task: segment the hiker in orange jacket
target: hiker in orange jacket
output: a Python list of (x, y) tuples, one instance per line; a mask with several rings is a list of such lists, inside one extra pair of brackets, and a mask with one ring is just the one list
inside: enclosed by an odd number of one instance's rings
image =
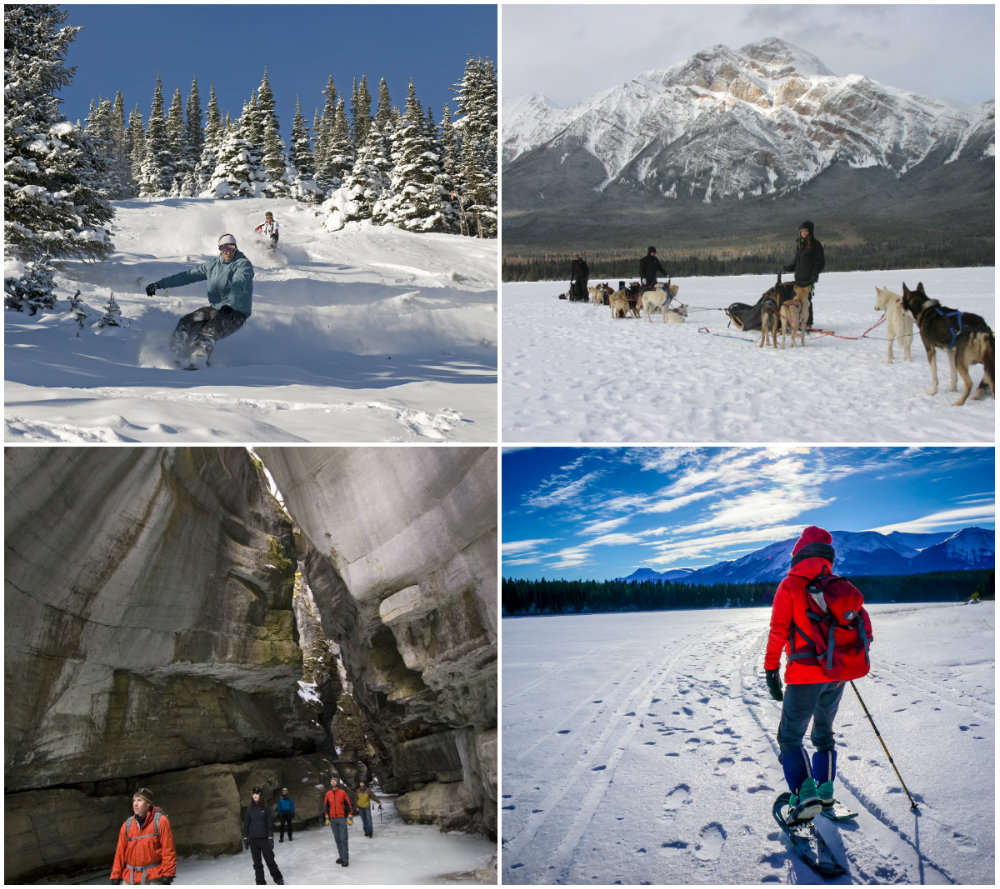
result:
[(354, 813), (350, 798), (335, 776), (330, 782), (331, 789), (326, 793), (324, 800), (324, 809), (327, 823), (330, 824), (336, 843), (339, 857), (336, 862), (345, 867), (349, 867), (348, 830), (347, 819), (352, 817)]
[(166, 815), (154, 805), (151, 791), (140, 787), (133, 796), (133, 814), (123, 824), (120, 831), (111, 876), (111, 884), (136, 883), (171, 884), (176, 872), (176, 855), (171, 825)]
[[(824, 803), (832, 805), (836, 760), (833, 725), (845, 686), (844, 680), (831, 681), (819, 665), (812, 642), (805, 634), (810, 626), (807, 586), (818, 576), (831, 573), (835, 556), (830, 532), (812, 525), (805, 529), (793, 548), (789, 572), (779, 585), (774, 598), (764, 664), (766, 682), (772, 698), (783, 703), (778, 730), (779, 756), (792, 797), (789, 804), (793, 819), (805, 820), (818, 814)], [(811, 720), (812, 726), (810, 739), (815, 749), (811, 762), (802, 740)], [(859, 615), (870, 641), (872, 635), (870, 618), (862, 607)], [(785, 684), (783, 690), (779, 670), (782, 650), (786, 653)]]

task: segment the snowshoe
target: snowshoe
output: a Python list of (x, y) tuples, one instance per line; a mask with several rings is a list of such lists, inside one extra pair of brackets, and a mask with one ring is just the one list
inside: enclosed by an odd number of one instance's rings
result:
[(774, 819), (786, 836), (795, 854), (812, 869), (821, 876), (828, 878), (838, 877), (846, 873), (845, 868), (838, 862), (813, 821), (795, 822), (787, 819), (788, 807), (791, 796), (787, 791), (778, 796), (773, 805), (772, 812)]
[(822, 808), (821, 800), (817, 790), (816, 782), (813, 778), (809, 777), (803, 781), (798, 793), (790, 795), (789, 808), (791, 822), (802, 822), (809, 821), (821, 812)]
[(821, 814), (829, 820), (836, 822), (846, 822), (855, 820), (858, 816), (858, 813), (852, 810), (838, 800), (834, 799), (829, 803), (824, 802)]

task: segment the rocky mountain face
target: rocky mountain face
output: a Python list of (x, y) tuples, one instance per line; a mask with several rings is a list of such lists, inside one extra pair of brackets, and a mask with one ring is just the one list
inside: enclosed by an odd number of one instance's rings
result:
[[(988, 570), (995, 565), (994, 533), (980, 528), (967, 528), (953, 533), (897, 534), (884, 535), (877, 532), (831, 532), (836, 555), (835, 572), (844, 576), (906, 575), (943, 571)], [(787, 572), (796, 538), (789, 538), (736, 559), (697, 569), (681, 569), (660, 573), (647, 568), (639, 569), (626, 579), (632, 581), (660, 580), (694, 584), (711, 584), (725, 582), (749, 583), (782, 579)]]
[(287, 513), (270, 492), (267, 476), (244, 448), (8, 449), (5, 460), (5, 882), (110, 865), (117, 833), (137, 786), (148, 785), (171, 817), (180, 854), (236, 852), (241, 846), (240, 812), (254, 784), (291, 788), (301, 820), (318, 820), (330, 776), (339, 775), (351, 787), (370, 773), (408, 819), (496, 835), (496, 459), (490, 448), (360, 450), (276, 449), (264, 455), (286, 496)]
[[(561, 241), (606, 247), (643, 230), (642, 245), (656, 232), (669, 232), (673, 243), (695, 244), (701, 235), (721, 239), (751, 228), (766, 236), (777, 213), (785, 234), (799, 222), (784, 219), (804, 213), (822, 219), (828, 235), (841, 226), (845, 237), (900, 222), (919, 207), (923, 217), (948, 210), (948, 225), (964, 225), (956, 215), (992, 223), (995, 146), (994, 101), (969, 108), (917, 96), (858, 75), (836, 77), (814, 56), (775, 38), (732, 50), (720, 44), (664, 71), (651, 71), (564, 110), (554, 109), (540, 96), (505, 98), (503, 112), (504, 244), (516, 247), (541, 239), (549, 246)], [(599, 241), (590, 232), (599, 225), (604, 230)], [(910, 217), (909, 228), (924, 224)]]

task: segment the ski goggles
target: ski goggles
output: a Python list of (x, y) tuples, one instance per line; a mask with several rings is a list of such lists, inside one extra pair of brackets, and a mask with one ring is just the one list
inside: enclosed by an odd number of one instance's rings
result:
[(224, 254), (229, 253), (235, 253), (237, 248), (235, 244), (224, 244), (219, 247), (219, 251)]

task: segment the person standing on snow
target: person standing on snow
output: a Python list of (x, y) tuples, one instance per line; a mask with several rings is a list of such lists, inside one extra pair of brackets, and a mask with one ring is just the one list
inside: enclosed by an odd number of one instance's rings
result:
[(348, 828), (348, 819), (353, 816), (353, 809), (348, 794), (340, 785), (339, 780), (335, 777), (330, 780), (330, 789), (326, 794), (324, 800), (324, 809), (326, 817), (326, 823), (330, 824), (335, 840), (339, 856), (335, 862), (345, 867), (349, 867)]
[(111, 884), (120, 884), (124, 881), (130, 884), (152, 883), (172, 884), (176, 871), (176, 854), (170, 822), (162, 810), (153, 805), (152, 792), (146, 788), (139, 788), (133, 796), (133, 814), (123, 824), (120, 830), (111, 875)]
[(646, 255), (639, 261), (639, 275), (641, 284), (645, 290), (650, 290), (654, 288), (657, 282), (657, 273), (667, 276), (667, 272), (656, 256), (656, 248), (650, 245)]
[(266, 884), (262, 859), (266, 861), (269, 872), (276, 884), (283, 884), (283, 877), (274, 859), (273, 819), (270, 808), (263, 802), (263, 790), (259, 786), (252, 789), (252, 801), (245, 809), (243, 837), (244, 847), (251, 851), (256, 884), (261, 885)]
[(571, 262), (570, 287), (571, 298), (579, 300), (583, 300), (587, 299), (587, 288), (589, 277), (589, 266), (579, 253)]
[(370, 791), (365, 781), (361, 781), (358, 788), (357, 795), (358, 810), (362, 820), (365, 836), (369, 838), (373, 838), (373, 824), (371, 808), (371, 802), (373, 801), (377, 804), (380, 812), (382, 808), (381, 802), (371, 789)]
[(810, 221), (805, 221), (800, 225), (796, 248), (796, 252), (792, 263), (784, 267), (783, 271), (794, 273), (794, 284), (797, 297), (807, 295), (811, 299), (807, 327), (813, 326), (813, 307), (814, 287), (825, 265), (825, 256), (822, 244), (814, 236), (814, 224)]
[[(835, 555), (830, 532), (812, 525), (805, 529), (793, 548), (790, 569), (779, 585), (774, 598), (764, 662), (766, 684), (773, 699), (783, 703), (778, 730), (779, 757), (790, 792), (789, 810), (792, 820), (807, 820), (819, 814), (824, 803), (832, 806), (837, 762), (833, 726), (845, 686), (845, 681), (830, 681), (816, 660), (816, 651), (807, 634), (810, 621), (807, 587), (818, 575), (831, 574)], [(804, 735), (811, 720), (812, 726), (810, 739), (815, 749), (811, 762), (803, 744)], [(864, 622), (867, 637), (871, 639), (871, 624), (867, 612), (861, 607), (859, 618)], [(785, 686), (783, 690), (779, 671), (782, 650), (786, 651)]]
[(277, 247), (279, 227), (270, 210), (265, 213), (265, 222), (255, 228), (255, 232), (260, 236), (262, 240), (266, 239), (271, 249)]
[(218, 241), (219, 256), (191, 269), (156, 281), (146, 287), (146, 296), (154, 296), (158, 289), (176, 287), (207, 280), (209, 305), (181, 318), (171, 336), (171, 347), (176, 365), (190, 370), (207, 363), (216, 342), (239, 331), (251, 314), (254, 270), (250, 260), (238, 250), (235, 238), (230, 234), (223, 234)]
[(283, 788), (277, 803), (277, 812), (280, 828), (279, 843), (284, 841), (284, 835), (287, 827), (288, 838), (291, 843), (293, 838), (292, 833), (292, 822), (295, 814), (294, 801), (290, 796), (287, 788)]

